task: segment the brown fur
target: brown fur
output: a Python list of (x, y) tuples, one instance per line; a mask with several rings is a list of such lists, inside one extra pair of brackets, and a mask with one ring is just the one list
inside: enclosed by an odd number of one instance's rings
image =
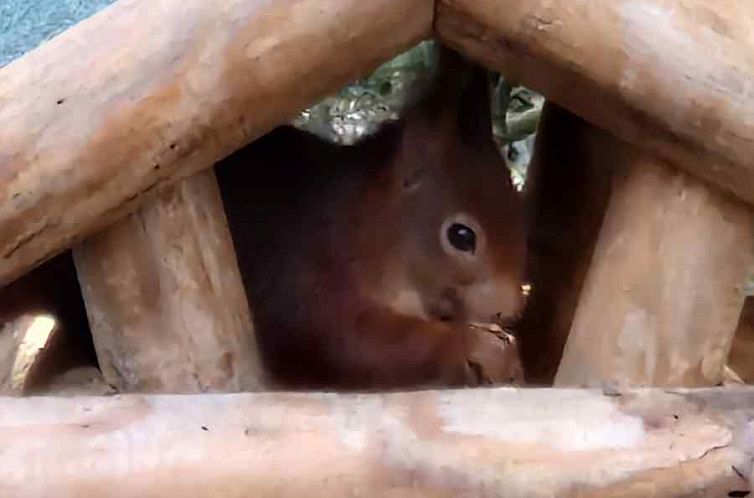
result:
[[(525, 254), (521, 205), (491, 138), (485, 71), (472, 68), (454, 54), (443, 51), (441, 77), (435, 90), (402, 121), (354, 147), (337, 147), (290, 128), (278, 129), (227, 160), (217, 169), (263, 355), (272, 376), (287, 387), (371, 388), (509, 380), (519, 374), (518, 364), (501, 346), (498, 336), (469, 327), (469, 321), (488, 321), (517, 315), (521, 304), (520, 290)], [(474, 258), (461, 257), (442, 245), (442, 226), (458, 212), (478, 225), (480, 246)]]

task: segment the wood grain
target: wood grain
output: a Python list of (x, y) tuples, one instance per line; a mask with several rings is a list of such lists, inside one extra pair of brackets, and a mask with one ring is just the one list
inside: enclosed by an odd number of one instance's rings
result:
[(39, 263), (131, 212), (161, 185), (210, 166), (326, 94), (368, 72), (387, 59), (430, 35), (434, 5), (431, 0), (372, 0), (218, 0), (121, 0), (0, 70), (0, 198), (0, 286), (7, 283)]
[(301, 393), (177, 396), (129, 396), (59, 399), (0, 399), (0, 495), (22, 498), (34, 496), (197, 497), (236, 496), (299, 497), (303, 496), (434, 497), (564, 497), (637, 498), (675, 496), (725, 497), (732, 491), (747, 491), (753, 432), (748, 422), (754, 413), (754, 390), (730, 389), (703, 391), (635, 391), (604, 394), (598, 391), (481, 389), (475, 390), (356, 395)]
[(250, 313), (214, 171), (208, 170), (181, 181), (120, 222), (90, 238), (73, 251), (100, 367), (107, 383), (124, 392), (182, 393), (239, 391), (258, 389), (263, 382)]
[(556, 385), (598, 385), (604, 382), (633, 385), (710, 386), (720, 384), (744, 301), (744, 286), (754, 259), (752, 212), (749, 207), (710, 188), (701, 181), (608, 135), (598, 146), (603, 152), (615, 149), (615, 173), (612, 194), (589, 270), (586, 276), (561, 364), (556, 379)]

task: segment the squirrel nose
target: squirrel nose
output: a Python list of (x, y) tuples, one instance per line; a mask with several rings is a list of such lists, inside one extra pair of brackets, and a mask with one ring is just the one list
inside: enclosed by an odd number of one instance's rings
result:
[(474, 284), (465, 289), (463, 300), (470, 318), (474, 320), (482, 320), (516, 317), (522, 310), (524, 303), (524, 299), (520, 282), (514, 279), (504, 278), (495, 279)]
[(447, 288), (441, 293), (440, 298), (433, 302), (428, 311), (430, 316), (441, 321), (449, 322), (462, 320), (465, 316), (464, 305), (456, 290), (451, 288)]

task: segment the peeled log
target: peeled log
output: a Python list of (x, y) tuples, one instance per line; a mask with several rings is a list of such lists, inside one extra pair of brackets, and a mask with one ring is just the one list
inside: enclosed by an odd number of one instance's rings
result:
[(0, 287), (45, 259), (133, 211), (144, 196), (159, 185), (206, 168), (300, 110), (431, 34), (434, 1), (428, 0), (236, 0), (121, 0), (0, 70), (0, 260)]
[(674, 163), (678, 167), (721, 187), (754, 204), (754, 56), (754, 3), (749, 0), (625, 0), (598, 2), (591, 0), (545, 1), (515, 0), (438, 0), (436, 28), (442, 40), (490, 67), (500, 70), (509, 78), (542, 92), (546, 97), (591, 122)]
[(0, 495), (20, 498), (35, 496), (194, 497), (261, 496), (298, 498), (302, 496), (345, 497), (524, 497), (637, 498), (675, 496), (721, 497), (749, 490), (747, 479), (754, 447), (750, 420), (754, 412), (754, 390), (743, 388), (692, 392), (639, 391), (608, 395), (593, 391), (488, 389), (364, 395), (309, 394), (301, 393), (176, 396), (129, 396), (62, 399), (36, 398), (0, 400)]
[(106, 382), (122, 392), (182, 393), (228, 392), (258, 389), (262, 383), (262, 371), (257, 353), (252, 322), (219, 190), (213, 170), (207, 170), (161, 191), (157, 197), (130, 216), (90, 238), (73, 251), (100, 367)]
[(591, 145), (606, 154), (613, 150), (615, 173), (611, 197), (589, 270), (585, 279), (564, 353), (555, 381), (558, 386), (591, 386), (609, 383), (634, 385), (711, 386), (721, 383), (731, 344), (743, 305), (746, 279), (754, 259), (753, 221), (751, 208), (710, 188), (702, 182), (605, 134), (601, 143)]

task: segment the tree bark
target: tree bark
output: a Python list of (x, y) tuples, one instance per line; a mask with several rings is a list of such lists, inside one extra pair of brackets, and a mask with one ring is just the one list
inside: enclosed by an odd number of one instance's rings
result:
[(34, 496), (194, 497), (237, 496), (299, 497), (304, 496), (427, 497), (597, 497), (699, 496), (720, 497), (749, 490), (748, 475), (751, 464), (754, 393), (750, 388), (700, 391), (641, 391), (605, 394), (596, 391), (481, 389), (472, 390), (360, 395), (307, 394), (257, 394), (178, 396), (121, 396), (105, 398), (0, 399), (0, 495), (20, 498)]
[(37, 264), (133, 211), (145, 196), (160, 185), (204, 169), (323, 96), (375, 68), (378, 64), (430, 35), (434, 5), (431, 0), (217, 0), (121, 0), (0, 70), (0, 122), (4, 123), (0, 134), (0, 287)]
[(751, 209), (738, 201), (711, 189), (704, 183), (606, 135), (599, 147), (604, 151), (615, 150), (616, 170), (610, 202), (580, 298), (556, 381), (559, 386), (598, 385), (602, 382), (635, 385), (710, 386), (722, 383), (724, 370), (744, 300), (744, 288), (754, 257)]
[(443, 41), (512, 79), (539, 91), (548, 98), (584, 118), (706, 180), (722, 187), (750, 203), (754, 202), (754, 75), (754, 58), (750, 57), (754, 40), (754, 3), (746, 0), (721, 0), (712, 4), (705, 0), (649, 0), (532, 2), (528, 0), (438, 0), (436, 28)]
[(262, 383), (262, 372), (257, 354), (252, 322), (219, 190), (213, 169), (183, 180), (124, 220), (90, 238), (73, 251), (100, 366), (106, 382), (123, 392), (191, 393), (212, 391), (221, 392), (258, 389)]

